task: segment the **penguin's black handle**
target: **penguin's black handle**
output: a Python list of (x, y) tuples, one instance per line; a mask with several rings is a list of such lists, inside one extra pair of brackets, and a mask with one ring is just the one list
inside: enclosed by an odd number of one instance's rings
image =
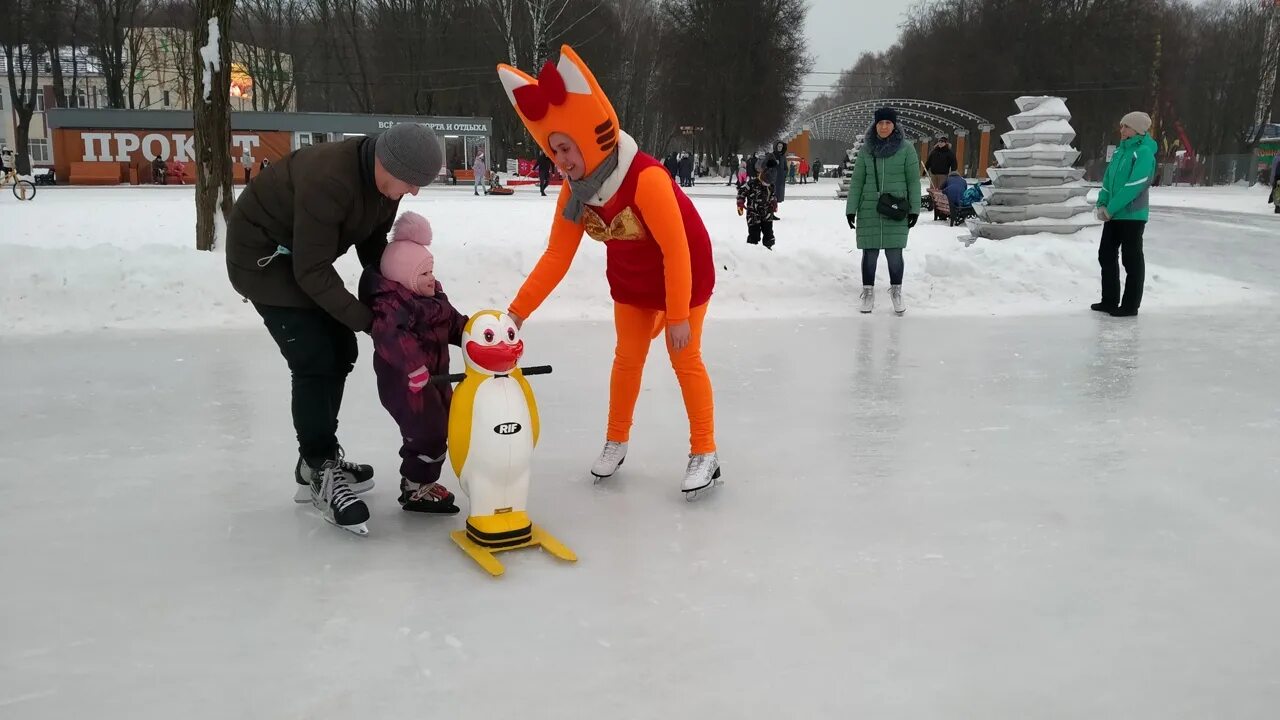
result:
[[(459, 373), (442, 376), (434, 376), (429, 379), (429, 384), (436, 385), (448, 383), (456, 383), (461, 381), (466, 377), (465, 373)], [(542, 365), (538, 366), (532, 366), (520, 369), (523, 375), (533, 375), (550, 374), (553, 368), (549, 365)]]

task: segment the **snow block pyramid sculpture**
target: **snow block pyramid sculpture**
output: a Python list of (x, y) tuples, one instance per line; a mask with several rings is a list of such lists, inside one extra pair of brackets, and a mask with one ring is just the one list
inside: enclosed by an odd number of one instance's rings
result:
[(858, 141), (852, 149), (846, 150), (846, 157), (849, 163), (850, 171), (843, 174), (839, 181), (836, 196), (837, 199), (844, 199), (848, 197), (849, 188), (852, 175), (852, 169), (853, 165), (856, 161), (858, 151), (861, 145), (861, 141)]
[(998, 166), (988, 170), (992, 185), (982, 187), (985, 202), (975, 205), (976, 218), (966, 223), (972, 237), (998, 240), (1039, 233), (1071, 234), (1087, 226), (1099, 224), (1086, 197), (1090, 187), (1082, 181), (1084, 169), (1072, 167), (1081, 153), (1070, 146), (1076, 134), (1069, 121), (1071, 116), (1063, 98), (1048, 96), (1023, 96), (1015, 100), (1020, 112), (1008, 118), (1013, 130), (1002, 135), (1004, 149), (995, 152)]

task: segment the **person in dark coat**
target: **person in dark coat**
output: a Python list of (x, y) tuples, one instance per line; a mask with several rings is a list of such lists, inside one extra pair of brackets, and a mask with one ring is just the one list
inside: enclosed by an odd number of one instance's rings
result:
[(459, 346), (468, 318), (453, 307), (435, 276), (434, 258), (429, 249), (432, 227), (423, 216), (408, 211), (395, 222), (391, 241), (377, 266), (367, 266), (359, 284), (359, 298), (373, 310), (372, 336), (375, 353), (373, 361), (380, 401), (398, 425), (402, 436), (399, 503), (405, 511), (457, 514), (454, 495), (438, 483), (447, 451), (448, 415), (453, 392), (450, 383), (431, 385), (430, 377), (449, 375), (449, 345)]
[(950, 173), (958, 168), (957, 158), (946, 137), (941, 137), (926, 159), (926, 168), (931, 177), (931, 186), (940, 189)]
[(540, 152), (535, 164), (538, 174), (540, 192), (542, 196), (546, 196), (546, 190), (550, 182), (552, 162), (545, 152)]
[(812, 166), (812, 178), (815, 183), (817, 182), (823, 170), (823, 166), (820, 159), (815, 159), (815, 160)]
[(374, 312), (348, 291), (333, 264), (354, 246), (363, 267), (379, 263), (401, 198), (434, 181), (442, 165), (442, 148), (436, 135), (424, 126), (404, 122), (376, 137), (361, 137), (299, 149), (272, 165), (239, 195), (227, 225), (226, 260), (229, 279), (236, 292), (252, 303), (286, 360), (292, 376), (292, 415), (300, 452), (294, 478), (301, 487), (294, 500), (307, 502), (307, 494), (328, 519), (343, 527), (363, 526), (368, 510), (352, 493), (372, 488), (373, 468), (344, 460), (336, 434), (345, 381), (358, 355), (355, 333), (371, 330)]
[(678, 162), (678, 170), (682, 187), (690, 187), (693, 185), (693, 176), (694, 162), (693, 158), (689, 153), (682, 154)]
[(774, 191), (779, 204), (784, 201), (786, 185), (790, 166), (787, 160), (788, 144), (780, 140), (775, 143), (772, 155), (778, 164), (774, 169), (775, 175), (773, 182)]

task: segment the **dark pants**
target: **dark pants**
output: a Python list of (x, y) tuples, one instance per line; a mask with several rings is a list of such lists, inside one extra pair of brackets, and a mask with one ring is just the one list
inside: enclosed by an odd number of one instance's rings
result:
[(407, 377), (401, 368), (393, 366), (375, 355), (374, 366), (380, 400), (397, 424), (402, 437), (400, 473), (403, 477), (415, 483), (428, 484), (438, 481), (445, 459), (447, 447), (449, 407), (453, 391), (446, 386), (428, 385), (415, 394), (409, 390)]
[(358, 353), (355, 333), (321, 309), (268, 306), (255, 304), (256, 308), (288, 364), (292, 378), (292, 416), (301, 455), (311, 467), (319, 467), (325, 460), (337, 458), (338, 442), (336, 435), (339, 411), (347, 377), (353, 369)]
[[(901, 285), (904, 273), (904, 260), (901, 248), (893, 248), (884, 250), (889, 271), (891, 285)], [(864, 286), (874, 285), (880, 249), (864, 249), (862, 259), (862, 277)]]
[(752, 245), (761, 243), (761, 235), (763, 235), (763, 246), (770, 249), (775, 243), (775, 239), (772, 220), (759, 224), (749, 224), (748, 229), (749, 233), (747, 242)]
[[(1136, 310), (1140, 307), (1144, 287), (1145, 265), (1142, 243), (1146, 223), (1142, 221), (1112, 220), (1104, 224), (1098, 255), (1101, 270), (1102, 304)], [(1126, 274), (1126, 279), (1123, 296), (1121, 294), (1121, 287), (1117, 257), (1119, 252)]]
[(543, 195), (547, 194), (545, 192), (550, 182), (550, 178), (549, 174), (540, 174), (539, 179), (539, 183), (540, 193)]

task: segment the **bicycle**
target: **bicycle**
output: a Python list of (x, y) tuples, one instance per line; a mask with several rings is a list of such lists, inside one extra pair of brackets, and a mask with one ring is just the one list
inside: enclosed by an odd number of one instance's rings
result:
[(36, 188), (34, 182), (19, 177), (14, 169), (6, 169), (0, 180), (0, 186), (13, 183), (12, 191), (15, 197), (20, 201), (24, 201), (33, 199), (36, 193)]

